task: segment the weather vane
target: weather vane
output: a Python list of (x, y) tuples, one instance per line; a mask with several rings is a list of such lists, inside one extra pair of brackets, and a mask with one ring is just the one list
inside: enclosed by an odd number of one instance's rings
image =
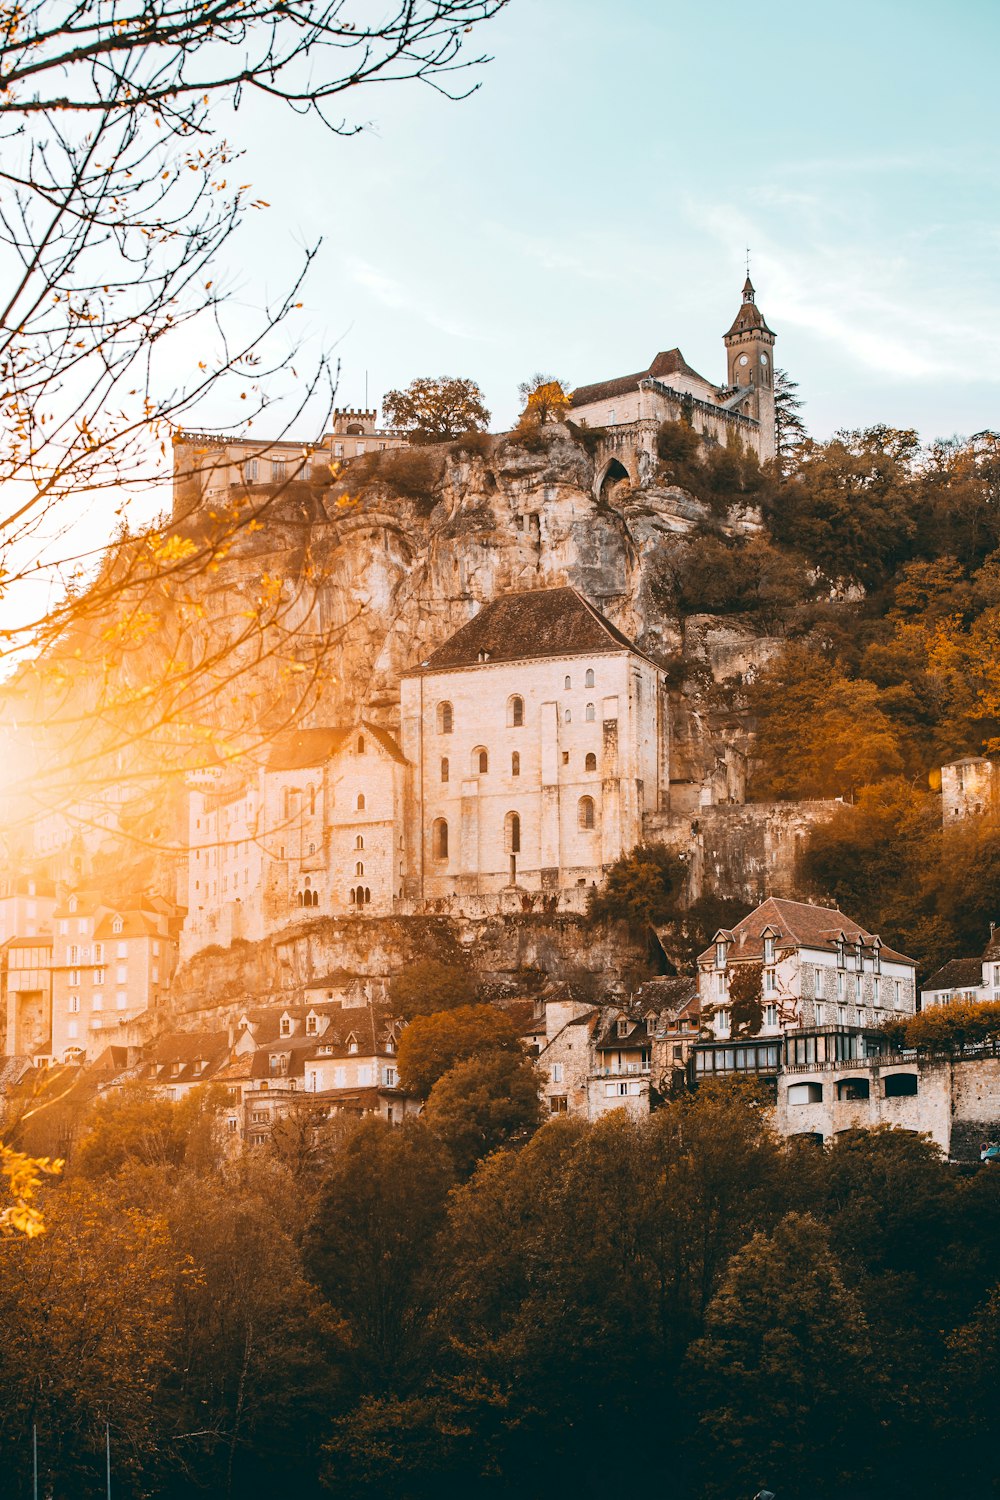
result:
[(746, 265), (747, 275), (749, 278), (750, 270), (750, 248), (749, 245), (746, 249)]

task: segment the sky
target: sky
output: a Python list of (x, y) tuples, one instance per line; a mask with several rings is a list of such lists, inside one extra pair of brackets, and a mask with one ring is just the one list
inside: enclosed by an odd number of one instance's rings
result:
[(340, 404), (371, 402), (420, 375), (467, 375), (482, 385), (497, 430), (516, 418), (518, 383), (540, 369), (576, 385), (645, 368), (658, 350), (676, 346), (707, 379), (725, 378), (722, 336), (738, 309), (748, 250), (759, 305), (777, 335), (776, 362), (798, 382), (813, 435), (881, 423), (916, 427), (925, 440), (1000, 426), (1000, 363), (993, 348), (1000, 319), (1000, 227), (995, 69), (1000, 36), (997, 0), (955, 0), (947, 9), (921, 0), (843, 0), (836, 8), (777, 0), (751, 6), (702, 6), (665, 0), (510, 0), (509, 7), (468, 41), (493, 55), (472, 98), (456, 104), (417, 84), (371, 89), (347, 99), (351, 120), (367, 128), (352, 139), (331, 136), (320, 125), (250, 104), (234, 120), (249, 179), (271, 208), (253, 217), (228, 252), (239, 296), (250, 305), (281, 286), (306, 243), (324, 240), (298, 316), (308, 349), (325, 348), (341, 361)]

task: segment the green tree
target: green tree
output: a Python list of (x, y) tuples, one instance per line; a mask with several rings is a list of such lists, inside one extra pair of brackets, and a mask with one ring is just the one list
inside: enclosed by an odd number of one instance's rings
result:
[(836, 1496), (862, 1465), (876, 1429), (881, 1396), (870, 1335), (821, 1224), (809, 1216), (790, 1214), (770, 1234), (759, 1232), (735, 1255), (706, 1313), (705, 1332), (688, 1350), (687, 1371), (697, 1406), (707, 1494), (725, 1496), (766, 1486), (792, 1496)]
[(486, 409), (483, 394), (478, 385), (472, 379), (449, 377), (432, 378), (422, 377), (416, 379), (403, 391), (392, 390), (385, 393), (382, 404), (384, 419), (392, 425), (406, 430), (412, 443), (427, 444), (452, 440), (468, 432), (487, 430), (491, 413)]
[(423, 1378), (436, 1345), (428, 1319), (435, 1302), (436, 1237), (443, 1223), (446, 1199), (454, 1178), (447, 1151), (421, 1121), (393, 1127), (371, 1116), (357, 1123), (332, 1160), (306, 1241), (306, 1266), (328, 1301), (338, 1323), (337, 1342), (354, 1392), (358, 1395), (390, 1386), (403, 1395)]
[(776, 455), (779, 473), (784, 477), (794, 468), (799, 454), (808, 437), (806, 425), (800, 414), (804, 403), (798, 395), (799, 385), (783, 369), (775, 368), (774, 398), (775, 403)]
[(93, 1179), (115, 1175), (127, 1164), (159, 1168), (178, 1168), (188, 1159), (217, 1155), (213, 1143), (220, 1097), (216, 1091), (202, 1088), (189, 1091), (182, 1100), (174, 1102), (158, 1097), (140, 1084), (133, 1084), (97, 1103), (88, 1126), (73, 1154), (72, 1172)]
[(423, 1116), (429, 1129), (445, 1144), (460, 1173), (467, 1176), (481, 1158), (510, 1140), (525, 1137), (538, 1125), (541, 1115), (536, 1071), (530, 1060), (508, 1051), (490, 1051), (464, 1059), (441, 1076), (431, 1089)]
[(407, 1026), (400, 1040), (398, 1054), (400, 1079), (404, 1089), (426, 1097), (440, 1078), (458, 1063), (489, 1051), (504, 1050), (516, 1053), (520, 1049), (517, 1032), (510, 1018), (503, 1012), (488, 1005), (462, 1005), (447, 1011), (418, 1017)]
[(622, 856), (608, 869), (602, 886), (590, 894), (587, 912), (589, 921), (624, 921), (634, 930), (640, 932), (667, 922), (677, 914), (686, 882), (686, 866), (676, 854), (659, 845), (639, 845), (627, 855)]
[(478, 986), (474, 976), (467, 967), (448, 963), (432, 958), (421, 958), (409, 964), (391, 978), (389, 992), (391, 1004), (395, 1013), (407, 1021), (419, 1016), (474, 1004), (477, 1000)]

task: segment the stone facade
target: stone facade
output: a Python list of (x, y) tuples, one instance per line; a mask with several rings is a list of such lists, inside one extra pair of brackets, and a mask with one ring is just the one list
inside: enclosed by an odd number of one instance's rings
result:
[(733, 994), (736, 978), (745, 968), (760, 972), (761, 1035), (779, 1035), (791, 1029), (835, 1024), (846, 1027), (878, 1026), (884, 1019), (914, 1015), (916, 1008), (915, 962), (891, 949), (836, 909), (770, 897), (731, 931), (720, 931), (698, 960), (702, 1012), (720, 1040), (731, 1035)]
[(608, 866), (642, 840), (644, 815), (656, 810), (668, 778), (669, 735), (663, 674), (574, 590), (558, 589), (509, 596), (489, 606), (402, 683), (402, 746), (415, 778), (405, 842), (410, 853), (405, 892), (414, 901), (497, 894), (507, 890), (556, 893), (597, 884)]
[(949, 763), (941, 767), (942, 818), (945, 829), (966, 817), (987, 815), (996, 818), (1000, 796), (1000, 782), (993, 762), (986, 758), (969, 756)]

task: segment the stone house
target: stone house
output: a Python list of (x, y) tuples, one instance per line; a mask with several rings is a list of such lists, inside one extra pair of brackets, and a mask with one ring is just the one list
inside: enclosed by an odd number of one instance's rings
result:
[(151, 1043), (139, 1074), (160, 1096), (172, 1102), (180, 1101), (193, 1089), (213, 1082), (230, 1059), (230, 1037), (227, 1031), (165, 1033)]
[(52, 973), (53, 939), (51, 933), (9, 938), (0, 948), (0, 977), (6, 1026), (4, 1050), (8, 1056), (31, 1056), (51, 1054), (53, 1022), (52, 1009)]
[(837, 909), (770, 897), (731, 930), (719, 930), (711, 946), (698, 957), (701, 1011), (718, 1040), (732, 1036), (733, 987), (747, 970), (760, 973), (761, 1037), (777, 1036), (787, 1031), (807, 1027), (863, 1028), (877, 1026), (887, 1018), (912, 1016), (916, 1007), (915, 962), (890, 948)]
[(993, 818), (997, 816), (1000, 785), (993, 762), (984, 757), (966, 756), (944, 765), (941, 769), (942, 817), (945, 829), (966, 818), (987, 815)]
[(214, 769), (192, 776), (189, 787), (188, 915), (182, 943), (185, 958), (211, 943), (228, 946), (236, 937), (256, 942), (293, 921), (317, 915), (388, 915), (402, 889), (403, 813), (408, 787), (408, 767), (392, 735), (360, 719), (348, 727), (299, 729), (276, 738), (263, 767), (248, 774)]
[(588, 1081), (592, 1068), (591, 1050), (593, 1035), (600, 1013), (598, 1007), (569, 998), (558, 998), (544, 1002), (543, 1032), (537, 1043), (537, 1069), (543, 1107), (550, 1115), (567, 1114), (589, 1119)]
[(644, 814), (656, 811), (668, 779), (669, 732), (663, 672), (574, 589), (566, 587), (505, 595), (491, 602), (401, 682), (402, 750), (413, 771), (414, 794), (408, 803), (404, 895), (418, 903), (510, 893), (580, 893), (600, 881), (607, 867), (642, 840)]

